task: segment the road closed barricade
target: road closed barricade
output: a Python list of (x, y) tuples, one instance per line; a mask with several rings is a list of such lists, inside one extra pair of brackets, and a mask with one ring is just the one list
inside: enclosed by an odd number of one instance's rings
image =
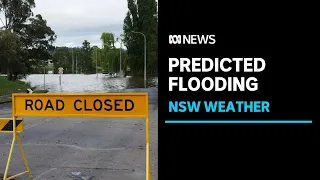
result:
[[(8, 118), (0, 118), (0, 132), (3, 133), (12, 133), (14, 129), (13, 126), (13, 124), (14, 122), (12, 117)], [(24, 132), (23, 131), (23, 119), (21, 118), (16, 118), (15, 125), (16, 130), (14, 130), (18, 133)]]
[[(19, 138), (18, 133), (23, 132), (23, 127), (18, 126), (23, 123), (22, 119), (17, 117), (53, 116), (56, 117), (94, 117), (117, 118), (144, 118), (146, 121), (146, 180), (151, 180), (150, 146), (149, 131), (148, 100), (148, 93), (86, 93), (66, 94), (57, 94), (12, 94), (12, 118), (6, 123), (12, 122), (12, 129), (6, 130), (6, 132), (13, 132), (13, 138), (7, 163), (3, 180), (8, 180), (28, 173), (31, 180), (32, 175)], [(13, 148), (16, 140), (18, 141), (26, 168), (26, 171), (11, 177), (7, 177), (12, 155)], [(4, 127), (4, 123), (0, 124)]]

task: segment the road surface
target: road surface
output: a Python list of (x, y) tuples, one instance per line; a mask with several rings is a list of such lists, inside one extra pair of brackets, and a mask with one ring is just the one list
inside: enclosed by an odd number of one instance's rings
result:
[[(84, 175), (95, 177), (91, 180), (141, 180), (145, 179), (145, 123), (144, 119), (89, 118), (85, 118), (31, 117), (25, 117), (25, 130), (21, 135), (22, 142), (35, 180), (51, 180), (55, 179), (64, 180), (72, 180), (72, 172), (80, 172)], [(149, 114), (150, 126), (151, 156), (152, 176), (154, 180), (158, 180), (158, 119), (157, 92), (149, 91)], [(11, 141), (13, 135), (0, 133), (0, 173), (4, 173)], [(12, 161), (9, 173), (11, 175), (25, 171), (22, 159), (20, 155), (18, 146), (15, 146), (15, 151)], [(0, 117), (11, 117), (11, 104), (2, 104), (0, 107)], [(18, 178), (22, 180), (28, 179), (27, 174)]]

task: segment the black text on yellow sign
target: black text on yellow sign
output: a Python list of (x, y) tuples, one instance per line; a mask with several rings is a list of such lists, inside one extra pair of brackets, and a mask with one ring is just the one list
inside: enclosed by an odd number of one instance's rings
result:
[[(134, 108), (134, 102), (130, 99), (104, 99), (106, 100), (95, 99), (92, 103), (88, 102), (85, 98), (84, 100), (80, 99), (76, 99), (73, 104), (74, 110), (79, 111), (132, 111)], [(30, 110), (43, 111), (41, 110), (63, 111), (65, 107), (65, 104), (63, 100), (57, 99), (53, 101), (51, 100), (44, 101), (40, 99), (26, 99), (25, 104), (25, 106), (26, 110)]]
[[(0, 132), (12, 132), (13, 130), (13, 119), (11, 118), (0, 118)], [(21, 118), (16, 118), (16, 132), (23, 132), (23, 119)]]
[(23, 94), (13, 94), (14, 105), (13, 110), (15, 116), (87, 116), (110, 117), (145, 117), (147, 110), (147, 93), (107, 93), (105, 94), (30, 94), (27, 95)]

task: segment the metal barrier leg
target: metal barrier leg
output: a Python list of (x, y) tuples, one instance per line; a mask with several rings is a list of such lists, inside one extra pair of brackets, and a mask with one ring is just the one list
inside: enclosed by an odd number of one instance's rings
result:
[[(15, 178), (19, 176), (21, 176), (27, 173), (29, 174), (29, 178), (32, 179), (32, 175), (26, 158), (21, 142), (20, 138), (16, 131), (16, 117), (13, 116), (13, 133), (13, 137), (9, 153), (9, 155), (5, 171), (4, 175), (3, 180), (10, 180)], [(20, 173), (10, 177), (7, 177), (12, 157), (15, 144), (15, 143), (17, 139), (17, 144), (19, 145), (22, 157), (23, 157), (24, 163), (26, 167), (27, 171)]]
[(151, 159), (150, 150), (151, 152), (150, 143), (149, 145), (149, 172), (150, 180), (152, 179), (152, 174), (151, 170), (152, 168), (151, 163)]
[(150, 144), (149, 129), (149, 119), (147, 116), (146, 121), (146, 180), (150, 180), (152, 179), (151, 174), (151, 164), (150, 160), (151, 162), (150, 157)]
[(151, 172), (151, 167), (150, 152), (150, 147), (149, 142), (146, 146), (148, 147), (146, 147), (147, 151), (146, 154), (147, 158), (146, 156), (147, 160), (147, 165), (146, 172), (147, 178), (145, 179), (150, 180), (152, 179)]
[(9, 153), (9, 155), (5, 171), (4, 175), (3, 180), (7, 180), (8, 171), (10, 166), (12, 155), (15, 143), (16, 137), (17, 136), (13, 136), (11, 147)]
[(28, 164), (27, 158), (26, 158), (24, 150), (19, 136), (17, 134), (17, 141), (20, 148), (21, 154), (25, 165), (26, 169), (29, 174), (29, 179), (32, 179), (32, 174), (30, 170), (30, 168)]

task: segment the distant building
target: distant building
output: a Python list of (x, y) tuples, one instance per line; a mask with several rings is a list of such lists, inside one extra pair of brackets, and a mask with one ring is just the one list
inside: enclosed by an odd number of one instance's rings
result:
[(49, 67), (53, 67), (53, 63), (54, 65), (53, 60), (49, 59), (47, 62)]

